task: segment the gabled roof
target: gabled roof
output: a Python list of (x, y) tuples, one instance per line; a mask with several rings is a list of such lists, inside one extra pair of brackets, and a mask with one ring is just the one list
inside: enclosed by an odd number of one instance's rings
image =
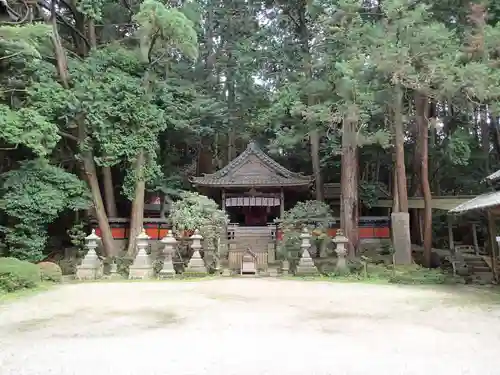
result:
[(200, 186), (225, 187), (257, 187), (308, 186), (313, 179), (309, 176), (305, 176), (301, 174), (292, 172), (279, 164), (262, 151), (254, 142), (250, 142), (244, 152), (234, 159), (227, 166), (212, 174), (205, 174), (200, 177), (193, 177), (189, 180), (195, 185)]

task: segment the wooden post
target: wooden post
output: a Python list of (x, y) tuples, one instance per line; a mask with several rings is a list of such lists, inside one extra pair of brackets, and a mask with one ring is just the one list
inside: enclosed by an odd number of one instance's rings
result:
[(496, 247), (497, 249), (496, 234), (496, 226), (494, 217), (490, 209), (487, 214), (488, 220), (488, 228), (490, 247), (491, 263), (493, 276), (496, 284), (498, 281), (497, 268), (497, 254)]
[(472, 228), (473, 240), (473, 244), (475, 249), (476, 255), (479, 255), (479, 248), (477, 234), (477, 228), (476, 223), (472, 223)]
[(448, 226), (449, 245), (450, 252), (454, 252), (454, 245), (453, 230), (453, 226), (451, 214), (447, 216)]
[(224, 210), (225, 212), (226, 198), (226, 194), (225, 189), (222, 189), (222, 205), (221, 203), (222, 210)]
[(282, 187), (280, 190), (280, 219), (282, 219), (284, 215), (284, 191)]

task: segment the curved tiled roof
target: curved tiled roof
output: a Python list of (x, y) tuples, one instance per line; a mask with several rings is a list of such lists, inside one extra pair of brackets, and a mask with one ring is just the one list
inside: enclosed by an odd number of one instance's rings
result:
[(204, 186), (223, 187), (227, 186), (234, 187), (242, 187), (257, 186), (270, 187), (293, 186), (306, 186), (310, 184), (312, 180), (310, 176), (306, 176), (291, 171), (282, 166), (262, 151), (254, 142), (250, 142), (244, 152), (234, 159), (227, 166), (212, 174), (206, 174), (200, 177), (193, 177), (189, 180), (195, 185)]

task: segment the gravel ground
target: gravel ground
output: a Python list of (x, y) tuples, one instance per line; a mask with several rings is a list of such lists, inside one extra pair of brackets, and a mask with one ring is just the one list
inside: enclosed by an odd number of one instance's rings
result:
[(361, 374), (365, 375), (418, 374), (463, 374), (484, 375), (500, 373), (500, 308), (471, 302), (469, 292), (454, 292), (424, 288), (264, 279), (219, 279), (203, 281), (183, 282), (98, 283), (66, 285), (42, 294), (0, 305), (0, 375), (157, 375), (233, 375), (286, 375)]

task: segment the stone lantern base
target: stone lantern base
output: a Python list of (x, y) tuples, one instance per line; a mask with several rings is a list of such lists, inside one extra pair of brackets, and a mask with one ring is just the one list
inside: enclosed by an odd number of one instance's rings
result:
[(129, 279), (147, 279), (152, 278), (154, 274), (154, 270), (150, 259), (148, 255), (143, 251), (139, 251), (135, 259), (133, 264), (129, 268)]
[(208, 273), (207, 269), (203, 260), (198, 250), (196, 250), (188, 264), (188, 265), (183, 274), (184, 276), (193, 277), (199, 277), (206, 276)]
[(296, 276), (314, 276), (319, 275), (319, 273), (310, 255), (309, 251), (305, 250), (303, 252), (295, 273)]
[(83, 264), (78, 266), (77, 265), (76, 278), (78, 280), (93, 280), (97, 279), (99, 271), (98, 265), (87, 264)]
[(165, 260), (164, 263), (162, 270), (159, 272), (158, 277), (160, 279), (170, 279), (174, 278), (176, 274), (175, 270), (173, 266), (172, 260)]

